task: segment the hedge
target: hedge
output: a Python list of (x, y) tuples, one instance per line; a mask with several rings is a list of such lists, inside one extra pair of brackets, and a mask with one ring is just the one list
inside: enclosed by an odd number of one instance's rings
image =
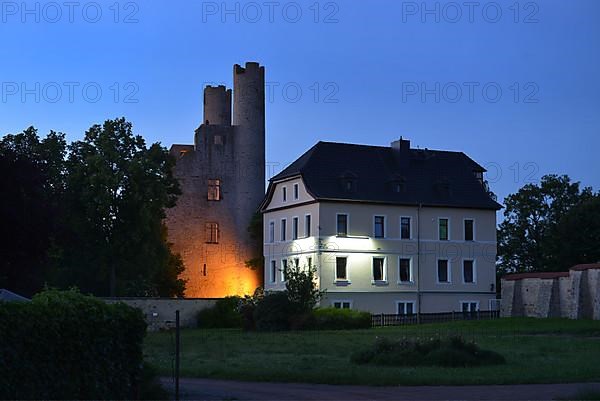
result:
[(330, 307), (326, 308), (318, 308), (313, 311), (314, 323), (314, 327), (318, 330), (339, 330), (362, 329), (367, 329), (371, 327), (371, 313), (349, 309), (341, 309)]
[(139, 385), (142, 373), (143, 354), (142, 349), (146, 325), (141, 311), (120, 303), (110, 304), (89, 296), (85, 296), (74, 290), (62, 291), (49, 290), (36, 295), (30, 303), (0, 303), (0, 399), (131, 399), (139, 397)]
[(214, 306), (199, 311), (197, 315), (197, 324), (199, 328), (238, 328), (242, 327), (242, 316), (239, 311), (240, 301), (240, 297), (234, 296), (230, 296), (217, 300)]

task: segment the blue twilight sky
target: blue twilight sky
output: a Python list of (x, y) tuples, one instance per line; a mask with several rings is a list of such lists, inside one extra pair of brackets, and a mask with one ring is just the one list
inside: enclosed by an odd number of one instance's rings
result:
[(232, 64), (256, 60), (267, 67), (267, 159), (274, 174), (320, 140), (386, 145), (401, 135), (412, 140), (413, 146), (463, 151), (489, 170), (488, 177), (499, 199), (547, 173), (562, 173), (600, 190), (600, 171), (597, 160), (600, 138), (600, 0), (475, 1), (277, 1), (235, 2), (143, 0), (134, 2), (113, 0), (92, 2), (82, 1), (1, 2), (0, 29), (0, 135), (18, 132), (33, 124), (44, 135), (51, 129), (67, 133), (69, 140), (80, 139), (89, 125), (124, 115), (147, 140), (164, 144), (191, 143), (194, 129), (201, 123), (202, 87), (206, 82), (232, 84)]

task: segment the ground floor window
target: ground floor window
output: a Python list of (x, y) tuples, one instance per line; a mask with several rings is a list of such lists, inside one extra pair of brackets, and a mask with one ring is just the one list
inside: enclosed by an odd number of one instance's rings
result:
[(412, 301), (401, 301), (397, 302), (397, 314), (400, 315), (411, 315), (415, 313), (415, 303)]
[(334, 308), (341, 309), (351, 309), (352, 305), (352, 302), (350, 301), (334, 300), (336, 301), (332, 301), (332, 304)]
[(479, 310), (479, 302), (475, 301), (461, 301), (461, 311), (466, 313), (469, 312), (475, 312)]
[(276, 281), (277, 268), (275, 259), (271, 261), (270, 272), (270, 281), (271, 283), (275, 283)]

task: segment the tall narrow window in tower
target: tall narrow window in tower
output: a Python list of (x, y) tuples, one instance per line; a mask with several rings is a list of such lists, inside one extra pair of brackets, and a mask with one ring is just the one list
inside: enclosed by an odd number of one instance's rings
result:
[(219, 230), (218, 223), (214, 222), (209, 222), (205, 224), (206, 234), (206, 243), (209, 243), (214, 244), (218, 243), (219, 237)]
[(297, 217), (293, 217), (292, 222), (292, 239), (294, 240), (298, 239), (298, 226), (299, 218)]
[(208, 182), (208, 200), (211, 201), (220, 201), (221, 199), (221, 180), (219, 179), (209, 179)]
[(375, 216), (374, 219), (374, 237), (377, 238), (384, 238), (385, 234), (385, 228), (384, 224), (385, 220), (384, 216)]
[(293, 187), (293, 192), (294, 200), (298, 200), (299, 198), (299, 184), (294, 184)]

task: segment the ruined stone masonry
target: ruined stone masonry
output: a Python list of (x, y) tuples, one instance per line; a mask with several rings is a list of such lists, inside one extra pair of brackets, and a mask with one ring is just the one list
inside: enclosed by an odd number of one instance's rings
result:
[(253, 271), (245, 266), (245, 262), (253, 257), (255, 246), (249, 236), (247, 229), (253, 214), (257, 211), (265, 193), (265, 70), (258, 63), (249, 62), (243, 67), (236, 64), (233, 69), (233, 111), (232, 106), (232, 90), (221, 86), (207, 86), (204, 91), (204, 111), (203, 122), (195, 132), (194, 145), (172, 145), (170, 152), (177, 160), (174, 174), (179, 181), (183, 192), (178, 201), (177, 206), (167, 211), (166, 221), (173, 250), (183, 257), (185, 268), (182, 278), (187, 280), (185, 297), (204, 298), (216, 298), (231, 295), (251, 294), (261, 284), (262, 272)]
[(576, 265), (566, 272), (525, 273), (508, 275), (502, 278), (502, 298), (501, 315), (507, 317), (516, 316), (539, 317), (559, 317), (575, 319), (591, 319), (600, 320), (600, 263)]

